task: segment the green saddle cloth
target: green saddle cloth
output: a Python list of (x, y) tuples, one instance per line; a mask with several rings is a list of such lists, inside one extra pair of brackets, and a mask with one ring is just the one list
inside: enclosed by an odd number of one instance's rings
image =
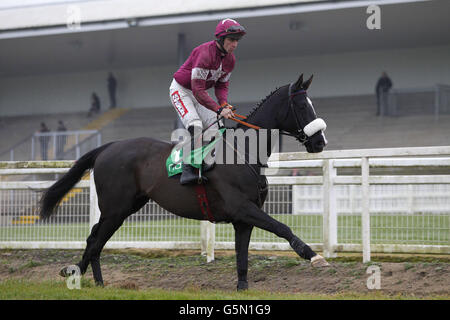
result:
[[(183, 147), (177, 149), (177, 146), (175, 146), (166, 161), (166, 169), (169, 177), (182, 173), (183, 155)], [(211, 151), (219, 140), (220, 139), (215, 139), (215, 140), (206, 145), (191, 151), (191, 156), (187, 159), (186, 163), (188, 163), (194, 167), (199, 169), (202, 165), (204, 159)], [(223, 129), (219, 129), (220, 137), (222, 136), (226, 129), (222, 128)], [(192, 158), (194, 161), (190, 161)]]

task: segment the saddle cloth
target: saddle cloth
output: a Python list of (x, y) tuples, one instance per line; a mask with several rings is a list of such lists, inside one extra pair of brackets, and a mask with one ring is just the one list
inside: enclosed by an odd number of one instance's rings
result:
[[(169, 177), (182, 173), (183, 155), (183, 147), (175, 146), (172, 150), (169, 156), (166, 161), (166, 169)], [(214, 148), (219, 139), (213, 139), (215, 140), (205, 145), (200, 148), (191, 151), (191, 156), (187, 159), (201, 159), (201, 161), (195, 161), (190, 163), (190, 165), (198, 169), (202, 167), (202, 163), (205, 158)], [(226, 129), (222, 128), (223, 129), (219, 129), (220, 137), (222, 136)]]

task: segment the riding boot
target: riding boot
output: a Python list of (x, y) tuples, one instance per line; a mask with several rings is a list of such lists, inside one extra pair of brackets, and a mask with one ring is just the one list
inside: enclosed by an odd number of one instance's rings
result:
[(180, 178), (180, 184), (183, 185), (189, 184), (198, 183), (198, 182), (200, 178), (198, 173), (198, 169), (188, 164), (183, 164), (182, 167), (182, 174)]
[[(182, 173), (180, 179), (180, 185), (195, 184), (193, 183), (199, 184), (207, 182), (207, 178), (199, 174), (199, 169), (196, 168), (187, 163), (183, 163), (182, 168)], [(191, 125), (188, 129), (188, 130), (191, 136), (191, 150), (193, 151), (195, 148), (195, 141), (194, 137), (195, 127)], [(194, 157), (192, 153), (191, 155), (191, 163), (195, 162), (194, 161)]]

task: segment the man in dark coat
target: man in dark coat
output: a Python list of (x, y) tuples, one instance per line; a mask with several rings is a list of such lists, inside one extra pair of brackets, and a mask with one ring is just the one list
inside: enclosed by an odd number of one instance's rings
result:
[[(63, 158), (64, 148), (67, 141), (67, 135), (63, 134), (61, 135), (57, 135), (56, 145), (56, 155), (57, 159), (62, 160)], [(58, 123), (57, 131), (63, 133), (68, 130), (67, 129), (62, 120), (59, 120)]]
[(100, 100), (98, 96), (94, 91), (91, 96), (91, 107), (88, 114), (88, 117), (90, 117), (95, 113), (100, 113), (101, 106), (100, 104)]
[[(40, 136), (39, 139), (41, 152), (41, 156), (42, 160), (46, 161), (48, 158), (48, 147), (50, 140), (50, 136)], [(45, 133), (50, 132), (50, 131), (44, 122), (41, 122), (40, 127), (39, 133)]]
[(116, 107), (116, 92), (117, 82), (115, 78), (111, 72), (110, 72), (107, 80), (108, 84), (108, 89), (110, 100), (110, 107), (111, 109)]
[[(384, 108), (386, 108), (387, 103), (387, 99), (388, 93), (391, 87), (392, 87), (392, 83), (391, 79), (387, 76), (386, 72), (383, 72), (376, 85), (377, 107), (377, 111), (376, 115), (379, 116), (381, 112), (381, 104), (383, 104)], [(386, 113), (387, 109), (384, 109), (382, 113)]]

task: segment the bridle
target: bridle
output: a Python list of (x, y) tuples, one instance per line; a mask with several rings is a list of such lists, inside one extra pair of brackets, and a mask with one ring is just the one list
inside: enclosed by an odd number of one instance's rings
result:
[(303, 89), (293, 93), (292, 90), (294, 84), (292, 82), (289, 86), (288, 93), (288, 102), (289, 108), (294, 115), (295, 122), (297, 127), (296, 133), (291, 133), (281, 130), (280, 129), (280, 134), (284, 135), (291, 136), (297, 139), (300, 143), (305, 144), (309, 139), (308, 135), (306, 135), (300, 124), (300, 122), (296, 111), (295, 111), (293, 99), (294, 95), (303, 94), (307, 91)]
[[(294, 106), (293, 97), (299, 94), (305, 94), (307, 90), (303, 89), (295, 92), (292, 92), (294, 84), (290, 83), (288, 91), (288, 103), (289, 109), (286, 115), (285, 117), (286, 119), (289, 113), (289, 110), (293, 113), (295, 122), (297, 128), (295, 133), (290, 133), (286, 131), (280, 130), (280, 134), (289, 136), (293, 137), (299, 141), (300, 143), (304, 144), (308, 142), (311, 135), (304, 132), (306, 127), (302, 129), (299, 118)], [(234, 113), (236, 117), (243, 119), (241, 120), (234, 118), (229, 119), (239, 123), (240, 123), (248, 127), (255, 129), (261, 129), (261, 127), (248, 123), (244, 121), (247, 117)], [(315, 119), (314, 121), (318, 120), (320, 119)]]

